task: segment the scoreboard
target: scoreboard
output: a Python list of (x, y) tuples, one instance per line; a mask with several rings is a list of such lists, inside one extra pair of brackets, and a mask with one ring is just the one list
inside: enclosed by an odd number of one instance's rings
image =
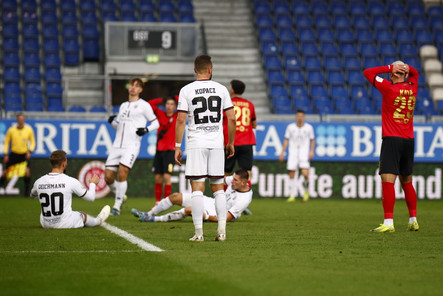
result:
[(128, 44), (129, 48), (139, 48), (164, 49), (162, 50), (176, 49), (176, 44), (177, 34), (176, 30), (148, 30), (144, 29), (142, 30), (129, 30), (128, 39)]

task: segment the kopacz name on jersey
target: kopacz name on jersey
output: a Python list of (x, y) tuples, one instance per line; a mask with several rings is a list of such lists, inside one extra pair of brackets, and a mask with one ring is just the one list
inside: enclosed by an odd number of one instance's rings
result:
[(215, 88), (203, 88), (199, 89), (195, 89), (195, 94), (198, 95), (204, 94), (207, 93), (213, 93), (217, 92), (215, 90)]
[(65, 188), (65, 184), (63, 183), (59, 184), (39, 184), (38, 189), (56, 189)]

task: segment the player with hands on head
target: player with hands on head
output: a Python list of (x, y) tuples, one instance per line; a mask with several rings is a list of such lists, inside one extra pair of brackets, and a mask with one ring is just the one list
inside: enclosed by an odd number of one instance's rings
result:
[(72, 193), (91, 203), (95, 200), (95, 189), (100, 180), (97, 175), (93, 175), (89, 180), (89, 189), (84, 188), (82, 184), (76, 179), (69, 176), (64, 173), (67, 167), (67, 161), (66, 152), (62, 150), (57, 150), (52, 152), (49, 159), (52, 167), (52, 171), (36, 180), (31, 191), (31, 197), (39, 199), (41, 206), (40, 222), (43, 228), (81, 228), (85, 226), (92, 227), (101, 225), (108, 217), (110, 213), (110, 207), (107, 205), (103, 208), (97, 217), (95, 218), (85, 213), (72, 210)]
[(185, 172), (185, 177), (190, 180), (192, 191), (192, 217), (196, 234), (189, 241), (204, 241), (203, 234), (203, 214), (204, 210), (203, 195), (205, 188), (205, 179), (208, 178), (215, 200), (215, 206), (218, 218), (217, 241), (226, 241), (226, 222), (227, 208), (223, 182), (224, 178), (224, 151), (223, 118), (222, 111), (225, 111), (228, 122), (228, 143), (225, 148), (229, 158), (234, 155), (235, 121), (235, 116), (229, 92), (223, 85), (211, 80), (213, 67), (211, 57), (207, 55), (199, 55), (194, 62), (194, 71), (197, 75), (196, 80), (182, 88), (179, 94), (178, 111), (176, 129), (175, 160), (177, 164), (181, 166), (182, 156), (181, 146), (186, 125), (186, 119), (188, 119), (186, 144), (187, 158)]
[(127, 178), (132, 167), (139, 154), (142, 136), (151, 131), (155, 130), (159, 127), (159, 123), (149, 103), (139, 97), (143, 90), (143, 84), (142, 80), (138, 78), (130, 79), (128, 88), (129, 96), (128, 101), (122, 103), (117, 116), (113, 115), (109, 117), (108, 121), (116, 130), (116, 134), (111, 152), (110, 152), (106, 161), (105, 180), (108, 185), (115, 194), (115, 202), (112, 211), (112, 215), (120, 215), (121, 207), (126, 197), (127, 186)]
[[(401, 61), (397, 61), (389, 65), (371, 68), (364, 70), (364, 75), (369, 82), (382, 93), (382, 143), (380, 155), (379, 172), (382, 182), (382, 188), (384, 216), (383, 224), (376, 228), (371, 230), (373, 232), (395, 232), (394, 221), (395, 189), (394, 184), (398, 176), (405, 195), (405, 199), (409, 213), (408, 231), (419, 231), (419, 226), (417, 220), (417, 195), (412, 183), (412, 179), (414, 156), (414, 145), (413, 114), (416, 102), (419, 75), (417, 70), (413, 67)], [(390, 81), (384, 79), (378, 75), (384, 73), (389, 73)]]
[[(171, 194), (172, 188), (171, 175), (172, 175), (175, 162), (174, 155), (175, 157), (175, 128), (177, 116), (177, 100), (173, 97), (161, 98), (153, 99), (149, 101), (160, 124), (160, 126), (157, 132), (157, 142), (153, 168), (155, 176), (155, 182), (154, 189), (156, 204), (162, 200), (162, 193), (165, 198)], [(157, 106), (161, 104), (165, 104), (165, 109), (164, 111)], [(164, 185), (164, 192), (163, 189), (163, 183)]]

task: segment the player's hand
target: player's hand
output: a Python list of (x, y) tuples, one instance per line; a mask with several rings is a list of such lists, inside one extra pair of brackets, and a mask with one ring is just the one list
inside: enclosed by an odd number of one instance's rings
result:
[(227, 144), (226, 148), (226, 152), (227, 156), (228, 159), (234, 156), (235, 152), (235, 149), (233, 144)]
[(392, 73), (396, 76), (400, 76), (397, 74), (401, 74), (406, 75), (409, 71), (409, 66), (405, 64), (394, 64), (392, 68)]
[(180, 166), (181, 166), (182, 156), (182, 152), (179, 147), (176, 147), (175, 150), (175, 163)]
[(115, 118), (116, 117), (118, 116), (116, 115), (111, 115), (110, 117), (109, 115), (108, 122), (109, 123), (111, 124)]
[(137, 128), (136, 134), (140, 136), (142, 136), (149, 132), (150, 131), (146, 128)]
[(100, 179), (100, 177), (96, 174), (94, 174), (91, 178), (90, 176), (89, 183), (94, 183), (96, 185), (99, 183)]
[(284, 156), (282, 153), (279, 157), (279, 161), (282, 162), (284, 161)]

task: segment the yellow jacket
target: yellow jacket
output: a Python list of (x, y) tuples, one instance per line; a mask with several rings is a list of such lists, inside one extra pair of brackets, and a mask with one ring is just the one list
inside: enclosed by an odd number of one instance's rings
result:
[(34, 133), (31, 127), (25, 124), (25, 126), (20, 130), (17, 126), (13, 126), (8, 129), (5, 139), (4, 148), (4, 154), (8, 156), (10, 142), (11, 144), (11, 152), (18, 154), (24, 154), (28, 152), (33, 152), (35, 148), (35, 140)]

